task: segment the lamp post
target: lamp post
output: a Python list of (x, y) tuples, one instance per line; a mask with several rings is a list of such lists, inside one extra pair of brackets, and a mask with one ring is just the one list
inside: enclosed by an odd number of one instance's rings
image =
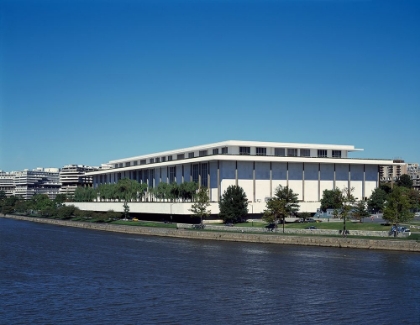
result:
[(171, 203), (170, 206), (170, 221), (172, 224), (172, 205), (175, 203)]

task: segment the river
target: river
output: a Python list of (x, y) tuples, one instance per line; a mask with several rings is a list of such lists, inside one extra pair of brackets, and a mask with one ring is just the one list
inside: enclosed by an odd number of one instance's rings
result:
[(416, 253), (294, 246), (193, 240), (132, 235), (64, 227), (0, 218), (0, 324), (9, 324), (376, 324), (420, 324), (420, 255)]

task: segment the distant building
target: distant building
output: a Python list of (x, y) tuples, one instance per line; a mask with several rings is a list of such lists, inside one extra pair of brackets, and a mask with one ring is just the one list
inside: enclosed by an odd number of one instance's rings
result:
[(7, 196), (15, 195), (14, 194), (15, 186), (14, 182), (15, 176), (15, 172), (6, 172), (0, 171), (0, 191), (4, 191)]
[(395, 164), (389, 165), (381, 165), (379, 168), (379, 172), (380, 180), (384, 182), (394, 182), (398, 180), (399, 180), (400, 176), (404, 174), (407, 174), (407, 164), (404, 163), (404, 160), (400, 159), (394, 159), (393, 162)]
[(77, 187), (92, 187), (92, 176), (86, 175), (87, 172), (92, 172), (98, 170), (98, 168), (89, 166), (71, 164), (73, 165), (67, 165), (61, 168), (59, 178), (61, 185), (59, 192), (60, 194), (64, 194), (68, 197), (72, 197), (74, 194)]
[(59, 192), (60, 187), (59, 176), (59, 168), (38, 168), (33, 170), (26, 170), (15, 172), (14, 184), (15, 186), (14, 192), (13, 194), (20, 197), (24, 199), (30, 199), (36, 194), (46, 194), (50, 199), (54, 199)]
[(420, 173), (419, 164), (417, 163), (411, 163), (407, 164), (407, 174), (409, 175), (413, 182), (413, 188), (420, 191)]

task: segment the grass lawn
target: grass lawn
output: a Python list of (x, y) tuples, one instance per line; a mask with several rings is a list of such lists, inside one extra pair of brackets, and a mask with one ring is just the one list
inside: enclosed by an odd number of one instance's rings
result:
[(136, 226), (149, 227), (168, 228), (176, 228), (176, 223), (169, 223), (146, 221), (130, 221), (119, 220), (111, 222), (111, 224), (122, 225)]
[[(310, 223), (285, 223), (285, 229), (304, 229), (310, 226), (314, 226), (319, 229), (338, 230), (343, 229), (343, 222), (323, 222), (319, 223), (314, 222)], [(382, 226), (381, 224), (367, 223), (359, 223), (347, 222), (345, 227), (349, 230), (354, 230), (377, 231), (389, 231), (391, 227), (389, 226)], [(238, 223), (233, 226), (238, 227), (264, 227), (268, 224), (264, 222), (253, 222), (253, 226), (251, 222), (244, 223)], [(282, 229), (282, 224), (279, 224), (278, 227)], [(223, 226), (223, 224), (210, 224), (213, 225), (218, 225)]]

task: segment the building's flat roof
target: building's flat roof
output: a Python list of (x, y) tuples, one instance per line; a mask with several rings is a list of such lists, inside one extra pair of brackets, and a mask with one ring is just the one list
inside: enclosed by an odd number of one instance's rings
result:
[(155, 153), (109, 161), (108, 164), (113, 164), (125, 162), (134, 160), (138, 160), (156, 157), (157, 156), (174, 155), (188, 152), (227, 146), (239, 146), (262, 147), (285, 148), (317, 149), (331, 149), (335, 150), (356, 151), (363, 151), (363, 149), (357, 149), (352, 145), (344, 145), (322, 144), (315, 144), (293, 143), (271, 142), (249, 141), (231, 140), (226, 141), (202, 145), (167, 151)]

